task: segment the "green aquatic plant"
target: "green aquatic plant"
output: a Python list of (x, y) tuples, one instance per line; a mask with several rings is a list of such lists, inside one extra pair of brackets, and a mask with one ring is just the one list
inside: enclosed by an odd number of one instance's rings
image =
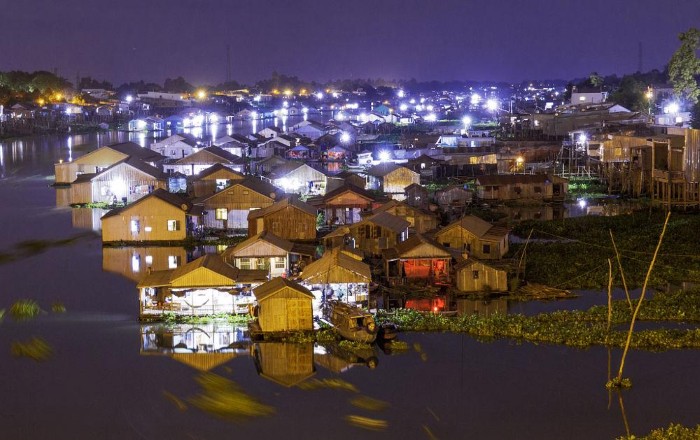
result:
[(692, 428), (677, 424), (672, 423), (666, 428), (655, 429), (645, 436), (637, 436), (631, 435), (620, 437), (617, 440), (696, 440), (700, 438), (700, 424)]
[(52, 312), (55, 313), (65, 313), (66, 311), (65, 305), (59, 302), (54, 302), (51, 307)]
[(12, 356), (19, 357), (25, 357), (39, 362), (44, 361), (51, 357), (53, 351), (48, 343), (43, 339), (35, 337), (29, 341), (24, 343), (20, 342), (13, 342), (11, 348)]
[(41, 311), (41, 310), (37, 302), (31, 299), (25, 299), (16, 301), (10, 308), (9, 311), (13, 318), (17, 320), (21, 320), (30, 319), (36, 317)]

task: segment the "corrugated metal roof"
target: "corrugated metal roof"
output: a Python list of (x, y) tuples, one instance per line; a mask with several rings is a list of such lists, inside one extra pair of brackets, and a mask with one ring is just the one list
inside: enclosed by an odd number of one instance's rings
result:
[(125, 211), (127, 211), (152, 198), (157, 198), (181, 209), (184, 205), (187, 208), (183, 210), (187, 214), (191, 209), (193, 205), (180, 195), (171, 193), (161, 188), (157, 188), (151, 193), (126, 206), (110, 210), (102, 218), (108, 218), (119, 214)]
[(239, 274), (239, 269), (226, 263), (219, 254), (207, 254), (193, 261), (181, 266), (174, 270), (171, 276), (171, 282), (188, 274), (200, 268), (205, 268), (223, 276), (231, 279), (231, 283), (234, 284)]
[(293, 243), (266, 231), (264, 231), (254, 236), (247, 239), (233, 247), (227, 249), (222, 253), (222, 257), (227, 258), (231, 256), (246, 256), (244, 250), (254, 244), (263, 241), (268, 243), (286, 252), (290, 252), (293, 247)]
[[(424, 256), (427, 258), (451, 258), (452, 254), (444, 247), (433, 240), (423, 236), (420, 234), (414, 234), (406, 240), (397, 244), (394, 248), (387, 249), (383, 252), (386, 259), (394, 259), (404, 257), (413, 250), (421, 246), (427, 245), (431, 251)], [(420, 256), (416, 255), (412, 255), (411, 258), (419, 258)]]
[(372, 223), (377, 225), (394, 231), (398, 233), (405, 231), (410, 225), (410, 222), (402, 218), (387, 212), (381, 212), (371, 216), (364, 220), (356, 224), (357, 226), (362, 225), (366, 223)]
[(313, 216), (317, 216), (317, 210), (312, 206), (294, 197), (289, 197), (274, 203), (267, 207), (251, 211), (248, 215), (248, 220), (259, 218), (278, 211), (287, 207), (293, 207)]
[(258, 302), (262, 301), (273, 295), (283, 288), (290, 288), (298, 292), (303, 295), (313, 298), (313, 294), (305, 287), (295, 282), (285, 278), (278, 277), (272, 279), (253, 289), (253, 291)]
[(383, 177), (401, 167), (391, 162), (385, 162), (373, 166), (365, 171), (366, 174), (377, 177)]
[(499, 226), (495, 226), (488, 222), (478, 217), (471, 215), (467, 215), (450, 224), (437, 233), (439, 234), (452, 228), (460, 226), (478, 237), (486, 239), (500, 240), (509, 233), (509, 229)]
[(310, 284), (345, 283), (369, 283), (371, 280), (371, 268), (365, 263), (344, 253), (337, 248), (325, 253), (322, 258), (311, 263), (304, 268), (301, 275), (301, 279)]
[(157, 162), (166, 158), (155, 151), (148, 148), (141, 147), (140, 145), (133, 142), (125, 142), (109, 145), (101, 148), (109, 148), (129, 156), (133, 156), (147, 162)]
[(220, 163), (217, 163), (206, 169), (202, 171), (196, 175), (192, 176), (192, 180), (199, 180), (204, 178), (219, 171), (224, 171), (242, 179), (245, 178), (245, 175), (226, 166)]

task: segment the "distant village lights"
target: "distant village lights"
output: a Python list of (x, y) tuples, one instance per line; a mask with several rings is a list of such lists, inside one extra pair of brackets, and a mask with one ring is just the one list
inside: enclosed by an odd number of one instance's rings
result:
[(469, 116), (464, 116), (462, 119), (462, 123), (464, 124), (465, 128), (469, 127), (471, 125), (472, 121), (471, 117)]
[(397, 93), (397, 95), (399, 98), (403, 98), (405, 97), (405, 93), (404, 90), (400, 89), (399, 89)]
[(344, 143), (348, 143), (351, 139), (350, 135), (346, 132), (343, 132), (340, 137), (340, 141)]
[(670, 114), (675, 114), (679, 112), (680, 108), (678, 103), (674, 102), (671, 102), (665, 109), (665, 113)]
[(486, 106), (487, 110), (491, 111), (495, 111), (499, 108), (499, 104), (497, 100), (493, 99), (489, 99), (488, 101), (487, 99)]
[(380, 151), (379, 156), (380, 161), (383, 162), (389, 161), (391, 159), (391, 155), (389, 151), (383, 150), (384, 151)]

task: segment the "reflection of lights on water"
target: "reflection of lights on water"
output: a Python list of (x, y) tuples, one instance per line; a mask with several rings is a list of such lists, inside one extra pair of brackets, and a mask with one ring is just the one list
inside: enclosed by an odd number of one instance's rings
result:
[(226, 131), (227, 135), (231, 136), (233, 133), (233, 124), (227, 124), (226, 129)]
[(586, 200), (585, 199), (582, 199), (578, 200), (578, 206), (582, 209), (586, 208), (587, 204)]
[(68, 152), (68, 162), (72, 162), (72, 152), (73, 140), (72, 135), (70, 138), (69, 136), (67, 140)]

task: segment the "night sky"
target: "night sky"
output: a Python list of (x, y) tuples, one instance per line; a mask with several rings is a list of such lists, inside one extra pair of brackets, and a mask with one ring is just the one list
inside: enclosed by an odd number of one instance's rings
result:
[(117, 1), (51, 0), (0, 0), (0, 70), (54, 70), (73, 82), (77, 74), (119, 83), (140, 79), (162, 83), (165, 78), (182, 76), (195, 85), (220, 83), (226, 79), (226, 45), (230, 45), (232, 79), (248, 83), (268, 77), (274, 70), (309, 80), (359, 78), (520, 81), (526, 79), (569, 79), (586, 76), (594, 71), (603, 74), (635, 72), (639, 65), (639, 42), (643, 48), (642, 69), (662, 68), (679, 44), (677, 34), (700, 24), (700, 0), (345, 0), (121, 0)]

